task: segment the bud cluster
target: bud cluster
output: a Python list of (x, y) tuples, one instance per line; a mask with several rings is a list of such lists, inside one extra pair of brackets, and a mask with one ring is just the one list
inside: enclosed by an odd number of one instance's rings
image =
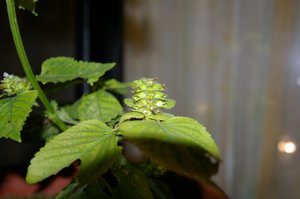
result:
[(4, 94), (11, 95), (13, 95), (30, 89), (31, 87), (30, 83), (24, 78), (21, 78), (17, 76), (11, 75), (7, 74), (9, 73), (4, 73), (3, 76), (4, 77), (2, 81), (1, 79), (0, 85), (0, 89), (2, 89)]
[(175, 101), (167, 99), (167, 95), (164, 94), (164, 89), (165, 91), (164, 85), (159, 84), (155, 79), (151, 78), (142, 78), (144, 79), (137, 80), (132, 82), (133, 94), (132, 99), (125, 99), (125, 104), (130, 107), (135, 111), (140, 112), (147, 116), (154, 114), (157, 114), (161, 112), (161, 109), (167, 109), (171, 108), (175, 105)]

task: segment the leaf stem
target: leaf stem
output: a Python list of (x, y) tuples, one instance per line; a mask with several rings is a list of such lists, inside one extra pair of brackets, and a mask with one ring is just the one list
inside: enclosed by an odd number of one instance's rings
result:
[(38, 91), (38, 96), (40, 100), (43, 104), (49, 115), (49, 118), (62, 130), (66, 130), (66, 126), (56, 115), (54, 110), (42, 89), (41, 88), (36, 79), (33, 72), (28, 60), (23, 44), (20, 33), (16, 15), (15, 3), (14, 0), (6, 0), (7, 6), (8, 16), (13, 38), (17, 52), (26, 76), (32, 85), (34, 89)]

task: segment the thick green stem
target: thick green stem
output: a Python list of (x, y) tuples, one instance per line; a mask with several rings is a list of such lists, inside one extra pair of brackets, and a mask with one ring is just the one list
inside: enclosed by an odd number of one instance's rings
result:
[(45, 94), (39, 85), (35, 77), (31, 67), (28, 60), (23, 44), (20, 33), (16, 15), (15, 3), (14, 0), (6, 0), (9, 20), (10, 26), (12, 32), (13, 38), (18, 55), (25, 73), (28, 79), (32, 85), (34, 89), (38, 91), (38, 97), (45, 107), (48, 113), (50, 118), (61, 130), (65, 130), (66, 128), (65, 124), (57, 117), (52, 106), (51, 105)]

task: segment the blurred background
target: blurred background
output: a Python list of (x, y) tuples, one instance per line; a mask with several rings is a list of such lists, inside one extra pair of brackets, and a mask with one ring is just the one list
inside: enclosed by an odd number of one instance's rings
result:
[[(157, 77), (161, 83), (166, 84), (169, 97), (177, 100), (177, 104), (173, 112), (178, 115), (194, 117), (211, 132), (221, 150), (223, 160), (219, 174), (214, 178), (232, 199), (270, 198), (275, 199), (287, 198), (292, 199), (300, 198), (300, 158), (299, 154), (300, 130), (300, 1), (294, 0), (123, 0), (98, 1), (94, 0), (79, 1), (40, 0), (37, 7), (38, 18), (20, 10), (20, 20), (21, 30), (29, 58), (37, 73), (43, 60), (52, 56), (74, 56), (78, 59), (106, 62), (115, 61), (118, 65), (115, 70), (108, 75), (121, 80), (130, 81), (144, 77)], [(1, 73), (5, 72), (23, 75), (8, 28), (4, 2), (2, 0), (0, 16), (1, 23), (0, 46)], [(8, 166), (29, 160), (19, 153), (20, 159), (8, 161), (15, 151), (14, 146), (8, 154), (0, 154), (0, 166)], [(64, 102), (74, 99), (85, 88), (74, 88), (66, 93), (54, 96)], [(0, 152), (5, 144), (0, 143)]]

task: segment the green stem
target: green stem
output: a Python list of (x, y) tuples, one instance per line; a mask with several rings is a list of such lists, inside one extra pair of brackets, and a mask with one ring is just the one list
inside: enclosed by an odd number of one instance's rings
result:
[(39, 85), (35, 77), (31, 67), (28, 60), (23, 44), (20, 33), (16, 15), (15, 4), (14, 0), (6, 0), (9, 20), (10, 26), (12, 32), (13, 38), (18, 55), (25, 73), (28, 79), (32, 85), (34, 89), (38, 91), (38, 97), (45, 107), (48, 113), (50, 118), (61, 130), (65, 130), (66, 128), (65, 124), (57, 117), (53, 108), (50, 103), (45, 94)]

